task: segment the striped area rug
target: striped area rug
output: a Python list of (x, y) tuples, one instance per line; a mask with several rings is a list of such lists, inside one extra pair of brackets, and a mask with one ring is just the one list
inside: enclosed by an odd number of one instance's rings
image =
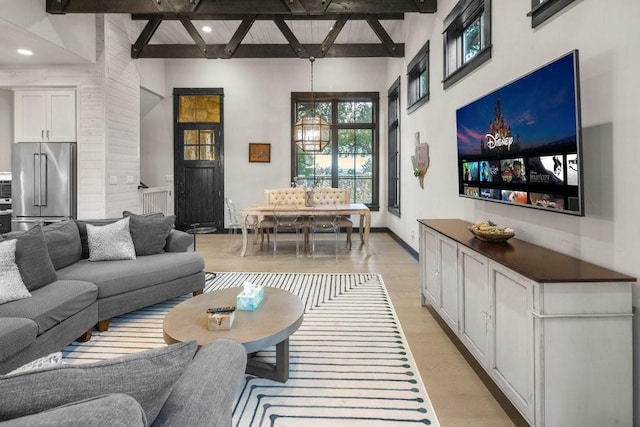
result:
[[(218, 273), (216, 277), (208, 276), (205, 292), (230, 287), (241, 286), (245, 279), (255, 284), (280, 288), (298, 295), (305, 304), (305, 317), (301, 327), (290, 339), (290, 380), (285, 384), (248, 376), (239, 393), (233, 409), (234, 426), (333, 426), (439, 426), (438, 422), (385, 287), (381, 275), (374, 274)], [(96, 334), (88, 343), (73, 343), (63, 351), (65, 363), (82, 363), (104, 359), (165, 345), (162, 336), (162, 320), (167, 311), (190, 296), (184, 296), (112, 319), (109, 331)], [(259, 353), (258, 357), (274, 362), (275, 346)]]

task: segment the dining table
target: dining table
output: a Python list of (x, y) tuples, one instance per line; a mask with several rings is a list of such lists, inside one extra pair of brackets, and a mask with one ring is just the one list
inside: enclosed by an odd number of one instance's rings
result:
[(259, 224), (259, 221), (266, 216), (278, 215), (314, 216), (359, 215), (359, 235), (367, 256), (371, 255), (369, 240), (371, 217), (370, 209), (364, 204), (360, 203), (351, 203), (349, 204), (319, 204), (311, 206), (287, 206), (268, 204), (254, 204), (242, 210), (241, 217), (241, 224), (243, 240), (242, 250), (240, 255), (245, 256), (248, 244), (248, 224)]

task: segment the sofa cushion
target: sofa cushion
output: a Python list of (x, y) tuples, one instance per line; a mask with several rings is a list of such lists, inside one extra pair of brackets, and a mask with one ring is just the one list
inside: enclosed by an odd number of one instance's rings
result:
[(129, 225), (130, 219), (127, 217), (112, 224), (97, 226), (90, 224), (87, 225), (87, 237), (89, 248), (89, 261), (101, 261), (128, 260), (136, 258), (135, 250), (129, 229)]
[(97, 296), (97, 287), (92, 283), (81, 281), (59, 280), (33, 291), (31, 298), (14, 301), (0, 305), (0, 317), (21, 317), (31, 319), (37, 323), (39, 335), (85, 308), (94, 302)]
[(197, 349), (197, 343), (193, 341), (188, 343), (180, 343), (90, 364), (64, 365), (58, 368), (0, 377), (0, 421), (37, 413), (66, 404), (105, 394), (124, 393), (134, 398), (142, 407), (150, 424), (154, 421), (175, 384), (191, 361)]
[(166, 240), (175, 222), (175, 216), (154, 216), (138, 215), (125, 211), (125, 216), (130, 218), (129, 228), (135, 249), (136, 255), (141, 256), (162, 253), (166, 244)]
[(69, 220), (50, 224), (43, 227), (42, 229), (47, 246), (49, 255), (55, 270), (65, 267), (76, 262), (82, 258), (82, 249), (78, 227), (73, 220)]
[(101, 262), (90, 262), (84, 259), (57, 272), (60, 278), (75, 280), (86, 280), (96, 284), (98, 288), (98, 299), (133, 291), (188, 276), (204, 270), (204, 260), (200, 255), (194, 252), (179, 252), (177, 253), (165, 253), (140, 257), (134, 260), (128, 260)]
[(31, 296), (24, 283), (17, 265), (15, 261), (16, 251), (16, 240), (0, 241), (0, 304), (29, 297)]
[(83, 220), (75, 220), (77, 226), (79, 231), (82, 249), (82, 258), (87, 259), (89, 258), (89, 251), (87, 233), (87, 225), (89, 224), (96, 225), (100, 226), (110, 224), (117, 222), (120, 218), (112, 218), (110, 219), (105, 219)]
[(2, 344), (0, 347), (0, 362), (12, 356), (27, 347), (35, 341), (38, 329), (37, 325), (33, 320), (24, 318), (14, 317), (0, 317), (0, 341)]
[[(147, 426), (146, 418), (141, 406), (130, 396), (120, 393), (99, 396), (71, 403), (48, 410), (14, 419), (8, 422), (11, 427), (55, 426), (76, 427), (98, 426), (113, 427), (124, 427)], [(0, 426), (5, 425), (0, 422)]]
[(35, 290), (56, 280), (56, 273), (50, 258), (42, 230), (40, 226), (36, 226), (27, 231), (18, 231), (5, 234), (5, 239), (17, 239), (16, 254), (16, 263), (19, 269), (24, 283), (29, 291)]

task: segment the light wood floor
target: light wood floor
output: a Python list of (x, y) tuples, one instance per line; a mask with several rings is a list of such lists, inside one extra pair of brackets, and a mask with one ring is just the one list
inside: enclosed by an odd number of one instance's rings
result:
[[(521, 425), (523, 420), (512, 420), (498, 403), (446, 334), (427, 308), (421, 306), (419, 292), (419, 263), (388, 234), (380, 232), (371, 234), (370, 245), (374, 254), (367, 258), (359, 243), (359, 237), (355, 234), (353, 249), (349, 252), (343, 250), (336, 262), (332, 241), (324, 241), (316, 246), (317, 255), (315, 259), (307, 254), (296, 257), (295, 252), (294, 236), (279, 236), (277, 257), (272, 256), (271, 247), (262, 248), (250, 242), (246, 257), (240, 257), (241, 237), (224, 234), (197, 235), (197, 251), (205, 257), (206, 271), (217, 272), (225, 271), (234, 272), (250, 271), (263, 272), (368, 272), (381, 274), (388, 290), (433, 405), (442, 427), (483, 427), (492, 427)], [(332, 236), (321, 236), (328, 239)]]

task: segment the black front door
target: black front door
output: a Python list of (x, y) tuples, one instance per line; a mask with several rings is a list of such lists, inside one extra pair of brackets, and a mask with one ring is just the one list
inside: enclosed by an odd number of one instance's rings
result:
[(206, 89), (174, 89), (176, 112), (174, 147), (174, 163), (176, 228), (185, 230), (194, 226), (224, 228), (224, 221), (223, 171), (222, 164), (223, 142), (221, 116), (222, 96), (221, 91)]

